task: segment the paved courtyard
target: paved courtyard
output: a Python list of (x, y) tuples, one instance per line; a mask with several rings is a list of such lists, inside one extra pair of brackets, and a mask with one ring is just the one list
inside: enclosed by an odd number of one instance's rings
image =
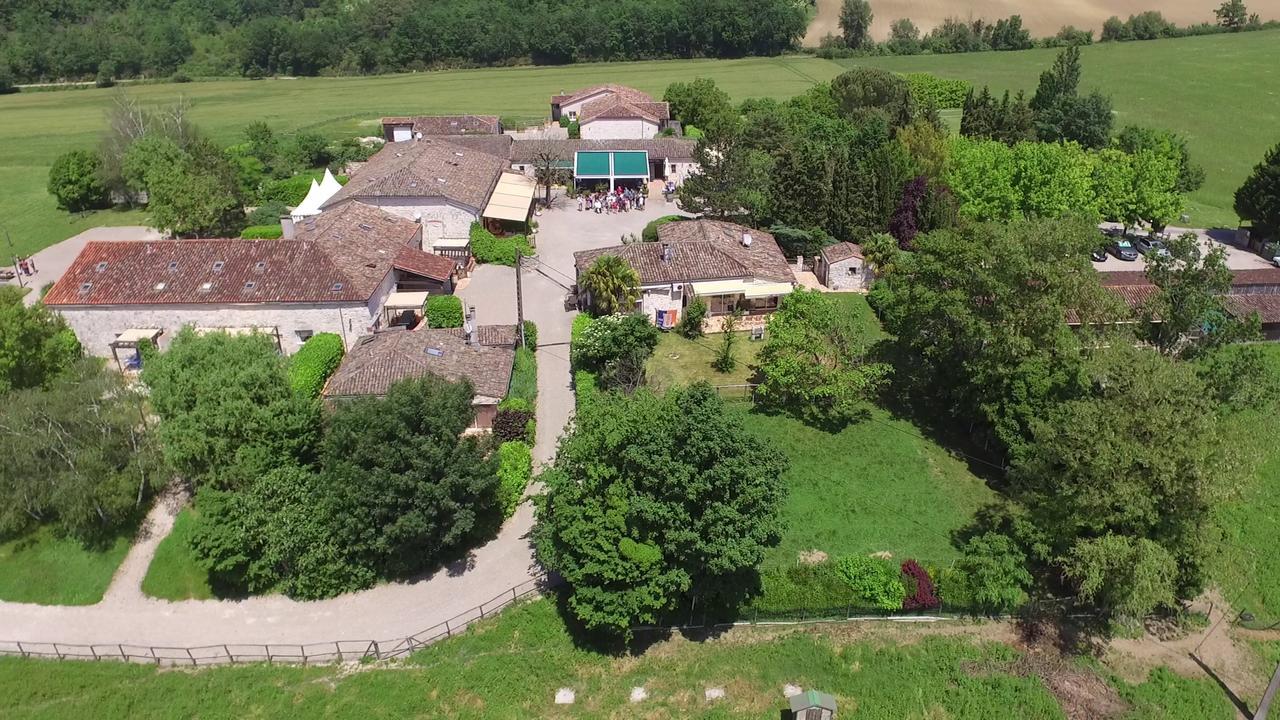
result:
[[(1165, 230), (1169, 236), (1174, 237), (1189, 232), (1196, 234), (1204, 244), (1206, 249), (1219, 247), (1225, 250), (1227, 267), (1233, 270), (1259, 269), (1273, 267), (1269, 261), (1246, 247), (1242, 240), (1237, 239), (1234, 231), (1225, 229), (1194, 229), (1170, 227)], [(1135, 261), (1123, 261), (1109, 254), (1104, 262), (1093, 262), (1094, 268), (1101, 272), (1144, 271), (1146, 267), (1145, 258), (1140, 256)], [(1119, 228), (1117, 223), (1102, 223), (1102, 227)]]

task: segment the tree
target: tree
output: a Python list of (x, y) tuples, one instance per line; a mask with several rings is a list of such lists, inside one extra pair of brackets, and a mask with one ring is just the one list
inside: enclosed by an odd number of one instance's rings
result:
[(1136, 179), (1132, 157), (1121, 150), (1108, 148), (1099, 152), (1095, 159), (1092, 178), (1093, 188), (1092, 192), (1096, 200), (1098, 212), (1104, 220), (1115, 222), (1123, 222), (1125, 231), (1138, 221), (1137, 208)]
[(809, 422), (819, 425), (839, 425), (856, 420), (867, 412), (867, 403), (888, 379), (890, 366), (869, 359), (869, 349), (877, 338), (872, 330), (839, 307), (831, 297), (820, 293), (800, 290), (785, 296), (768, 323), (768, 335), (757, 362), (762, 381), (757, 391), (762, 403), (784, 409)]
[(1146, 272), (1148, 278), (1160, 290), (1143, 303), (1141, 310), (1143, 324), (1139, 335), (1166, 354), (1177, 356), (1188, 356), (1209, 348), (1244, 339), (1256, 339), (1257, 331), (1248, 321), (1234, 318), (1227, 312), (1223, 299), (1231, 288), (1233, 274), (1227, 266), (1225, 249), (1216, 245), (1207, 251), (1195, 233), (1186, 233), (1166, 242), (1167, 255), (1155, 254), (1148, 256)]
[(476, 436), (463, 434), (473, 419), (472, 401), (474, 393), (469, 383), (454, 383), (430, 375), (393, 384), (385, 398), (359, 399), (341, 404), (332, 415), (322, 449), (322, 484), (333, 505), (339, 526), (333, 529), (355, 561), (385, 577), (403, 577), (428, 568), (484, 528), (495, 526), (501, 515), (497, 497), (497, 458)]
[(906, 127), (916, 116), (916, 107), (907, 81), (900, 76), (879, 68), (857, 67), (838, 76), (832, 81), (831, 90), (842, 116), (860, 124), (872, 116), (878, 117), (894, 128)]
[(738, 414), (728, 413), (712, 387), (702, 382), (689, 388), (675, 388), (660, 396), (644, 391), (580, 411), (570, 433), (563, 439), (554, 467), (541, 476), (548, 491), (538, 500), (534, 541), (540, 561), (567, 581), (569, 610), (588, 627), (627, 637), (633, 625), (655, 622), (662, 611), (674, 609), (679, 599), (688, 596), (700, 605), (717, 601), (734, 604), (754, 584), (753, 577), (767, 547), (777, 544), (782, 528), (779, 509), (786, 492), (780, 478), (788, 467), (783, 455), (767, 441), (748, 432)]
[(170, 106), (158, 109), (143, 108), (135, 98), (122, 91), (114, 97), (112, 106), (107, 110), (107, 129), (100, 143), (99, 154), (102, 160), (101, 176), (104, 184), (111, 194), (132, 199), (136, 191), (128, 185), (124, 172), (124, 159), (133, 143), (147, 136), (157, 136), (167, 138), (180, 148), (185, 149), (198, 139), (198, 132), (188, 121), (189, 104), (182, 99)]
[(899, 131), (896, 139), (906, 150), (922, 174), (932, 180), (939, 180), (945, 176), (949, 152), (949, 144), (946, 133), (927, 122), (917, 120)]
[(1179, 169), (1175, 160), (1148, 150), (1142, 150), (1132, 156), (1133, 178), (1134, 183), (1132, 217), (1136, 220), (1146, 221), (1154, 226), (1162, 227), (1179, 215), (1183, 206), (1183, 201), (1178, 189)]
[(598, 316), (610, 315), (631, 310), (640, 297), (640, 277), (627, 261), (618, 256), (605, 254), (599, 257), (589, 266), (580, 279), (580, 286), (589, 296), (593, 313)]
[(170, 171), (186, 161), (186, 154), (172, 138), (158, 134), (148, 134), (132, 142), (123, 156), (120, 169), (127, 188), (137, 194), (147, 193), (151, 184), (150, 178), (155, 176), (157, 186), (167, 178)]
[(544, 206), (550, 207), (553, 184), (569, 181), (568, 172), (563, 166), (564, 160), (561, 142), (546, 133), (539, 133), (538, 137), (532, 138), (524, 142), (535, 172), (535, 179), (544, 189)]
[(1078, 93), (1081, 71), (1078, 46), (1067, 47), (1056, 59), (1053, 67), (1041, 74), (1037, 90), (1030, 103), (1030, 109), (1034, 110), (1039, 138), (1046, 141), (1074, 141), (1087, 148), (1102, 148), (1109, 142), (1113, 120), (1111, 100), (1097, 92), (1082, 97)]
[(1248, 23), (1248, 12), (1243, 0), (1225, 0), (1214, 12), (1220, 26), (1232, 32), (1238, 32), (1244, 29)]
[(145, 359), (142, 380), (149, 386), (151, 406), (162, 419), (159, 432), (167, 462), (197, 488), (207, 483), (222, 488), (240, 487), (261, 473), (277, 467), (310, 464), (318, 438), (319, 416), (315, 401), (292, 392), (284, 360), (266, 335), (230, 336), (224, 333), (198, 335), (188, 327), (181, 329), (167, 351)]
[(1083, 540), (1074, 545), (1062, 563), (1065, 574), (1077, 584), (1080, 598), (1114, 614), (1117, 618), (1135, 624), (1156, 608), (1175, 608), (1177, 597), (1175, 586), (1178, 568), (1173, 556), (1164, 548), (1151, 540), (1109, 534), (1101, 537)]
[(126, 384), (119, 374), (105, 370), (99, 359), (86, 359), (77, 362), (42, 387), (31, 386), (6, 393), (0, 407), (0, 442), (6, 449), (6, 461), (0, 465), (0, 534), (9, 535), (27, 530), (38, 523), (48, 523), (86, 544), (102, 543), (133, 521), (146, 502), (168, 479), (152, 434), (139, 422), (145, 400), (137, 389)]
[(989, 532), (969, 538), (962, 549), (963, 555), (956, 565), (957, 571), (961, 574), (975, 604), (980, 608), (991, 613), (1002, 613), (1014, 609), (1026, 599), (1026, 589), (1031, 586), (1033, 579), (1027, 568), (1027, 558), (1014, 541), (1006, 535), (993, 532)]
[(259, 160), (264, 166), (269, 167), (276, 161), (279, 151), (279, 143), (271, 127), (264, 121), (259, 120), (249, 123), (242, 131), (247, 147), (247, 151), (250, 156)]
[(709, 78), (697, 78), (689, 83), (676, 82), (669, 84), (663, 95), (663, 101), (669, 103), (672, 117), (679, 119), (685, 127), (694, 126), (712, 135), (717, 135), (727, 130), (737, 119), (737, 114), (731, 103), (729, 94), (716, 86), (715, 81)]
[(298, 132), (283, 148), (281, 155), (284, 161), (296, 169), (307, 169), (323, 167), (330, 162), (331, 156), (328, 150), (328, 141), (324, 136), (310, 132)]
[(681, 208), (691, 213), (719, 218), (739, 220), (749, 224), (768, 215), (767, 202), (774, 162), (767, 153), (750, 147), (745, 138), (748, 133), (734, 132), (713, 136), (707, 136), (698, 140), (694, 153), (694, 159), (698, 169), (679, 186), (678, 195)]
[(1093, 159), (1078, 146), (1071, 142), (1056, 144), (1022, 142), (1013, 147), (1017, 193), (1020, 201), (1020, 213), (1026, 217), (1054, 218), (1073, 213), (1085, 213), (1094, 209)]
[(1202, 167), (1192, 162), (1185, 138), (1169, 131), (1130, 125), (1123, 128), (1112, 141), (1112, 146), (1131, 155), (1144, 151), (1149, 151), (1173, 161), (1178, 165), (1178, 176), (1176, 191), (1183, 194), (1193, 192), (1203, 185), (1206, 173)]
[(99, 156), (91, 151), (75, 150), (63, 154), (57, 157), (50, 169), (47, 188), (49, 193), (56, 198), (59, 208), (74, 212), (78, 212), (105, 207), (109, 204), (109, 195), (100, 177), (102, 162)]
[(1006, 19), (999, 19), (991, 28), (991, 38), (989, 43), (992, 50), (1020, 50), (1032, 48), (1034, 44), (1029, 31), (1022, 26), (1022, 19), (1020, 15), (1013, 15)]
[(839, 25), (841, 29), (843, 42), (848, 48), (859, 49), (870, 43), (870, 29), (873, 18), (872, 8), (866, 0), (843, 0), (839, 18)]
[(13, 75), (6, 66), (0, 66), (0, 95), (16, 93), (19, 89), (14, 81)]
[(1149, 539), (1163, 548), (1176, 561), (1178, 598), (1193, 597), (1205, 582), (1204, 565), (1212, 549), (1211, 532), (1217, 505), (1232, 494), (1242, 466), (1239, 454), (1227, 440), (1226, 430), (1211, 393), (1192, 366), (1122, 341), (1094, 351), (1084, 367), (1086, 392), (1045, 409), (1030, 423), (1031, 439), (1015, 456), (1010, 473), (1010, 493), (1028, 509), (1035, 525), (1044, 531), (1051, 550), (1071, 568), (1078, 543), (1111, 535), (1124, 536), (1131, 543)]
[(72, 366), (81, 356), (82, 350), (79, 341), (60, 315), (53, 313), (42, 304), (26, 306), (21, 292), (14, 286), (0, 286), (0, 397), (9, 391), (45, 386)]
[(1234, 194), (1234, 209), (1241, 218), (1252, 222), (1256, 235), (1272, 238), (1280, 238), (1280, 142), (1266, 152), (1262, 162), (1255, 166), (1252, 173)]
[(602, 388), (634, 391), (644, 384), (645, 364), (658, 344), (659, 332), (647, 316), (639, 313), (610, 315), (598, 318), (573, 342), (572, 359), (575, 367), (597, 373)]
[(742, 314), (741, 310), (737, 310), (722, 318), (721, 337), (721, 342), (712, 363), (714, 369), (722, 373), (732, 372), (737, 366), (737, 361), (733, 352), (738, 338), (735, 333)]
[(892, 55), (912, 55), (921, 53), (920, 33), (918, 29), (910, 19), (903, 18), (893, 21), (890, 30), (890, 37), (886, 45)]
[(221, 151), (207, 141), (202, 140), (190, 144), (181, 161), (173, 165), (154, 167), (147, 173), (148, 207), (154, 225), (181, 236), (235, 236), (244, 226), (243, 198), (235, 170)]

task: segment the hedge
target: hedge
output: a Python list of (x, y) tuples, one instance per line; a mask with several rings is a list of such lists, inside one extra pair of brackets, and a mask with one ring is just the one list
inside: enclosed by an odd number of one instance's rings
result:
[(530, 423), (534, 420), (534, 413), (528, 409), (522, 409), (511, 407), (504, 407), (501, 403), (493, 422), (492, 431), (496, 439), (502, 442), (521, 440), (528, 440)]
[(516, 348), (515, 356), (510, 384), (507, 397), (525, 400), (531, 408), (536, 405), (537, 389), (537, 376), (536, 359), (533, 352), (526, 348)]
[(291, 358), (289, 366), (289, 380), (294, 391), (304, 396), (313, 398), (319, 396), (327, 380), (340, 364), (344, 354), (343, 340), (335, 333), (318, 333), (309, 338)]
[(573, 375), (573, 380), (576, 403), (576, 408), (580, 412), (591, 405), (598, 397), (600, 393), (594, 373), (584, 370), (576, 370)]
[[(298, 205), (306, 196), (309, 191), (312, 180), (320, 180), (312, 173), (305, 173), (286, 178), (270, 181), (264, 184), (259, 193), (259, 203), (264, 204), (274, 202), (279, 202), (291, 207)], [(346, 184), (348, 177), (340, 175), (334, 178), (341, 184)]]
[(528, 320), (523, 320), (523, 326), (526, 346), (532, 351), (536, 352), (537, 346), (538, 333), (536, 324), (532, 321)]
[(656, 242), (658, 238), (657, 232), (659, 227), (671, 222), (688, 219), (680, 215), (666, 215), (649, 222), (643, 229), (641, 235), (642, 240), (646, 242)]
[(243, 239), (278, 239), (282, 237), (283, 231), (282, 227), (278, 224), (272, 225), (259, 225), (249, 226), (242, 230), (240, 237)]
[(580, 341), (583, 332), (593, 323), (594, 319), (590, 316), (584, 313), (580, 313), (574, 317), (571, 327), (571, 345)]
[(532, 475), (532, 459), (530, 445), (521, 441), (503, 442), (498, 448), (499, 466), (497, 473), (499, 480), (498, 497), (505, 518), (511, 517), (520, 504)]
[(451, 328), (462, 327), (464, 323), (464, 313), (461, 299), (452, 295), (430, 295), (426, 304), (426, 320), (429, 328)]
[(927, 73), (907, 73), (905, 77), (910, 87), (912, 95), (916, 102), (922, 105), (931, 101), (937, 109), (955, 109), (962, 108), (966, 97), (973, 87), (969, 82), (957, 79), (943, 78)]
[(498, 238), (478, 223), (473, 223), (470, 232), (471, 251), (477, 262), (510, 266), (514, 267), (518, 253), (529, 257), (533, 253), (524, 235), (514, 235)]

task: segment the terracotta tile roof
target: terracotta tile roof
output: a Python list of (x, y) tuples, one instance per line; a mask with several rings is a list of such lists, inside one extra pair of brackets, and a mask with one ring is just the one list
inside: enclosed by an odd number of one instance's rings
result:
[(672, 137), (657, 137), (649, 139), (584, 140), (515, 140), (511, 147), (511, 162), (532, 163), (534, 151), (541, 152), (544, 147), (550, 147), (560, 160), (572, 162), (576, 151), (646, 150), (652, 158), (666, 158), (671, 161), (684, 162), (692, 161), (696, 144), (696, 140)]
[[(324, 392), (325, 397), (384, 396), (392, 384), (403, 379), (421, 377), (429, 373), (454, 382), (469, 380), (476, 395), (497, 400), (505, 397), (509, 386), (515, 350), (509, 346), (484, 345), (470, 346), (459, 329), (422, 329), (417, 331), (396, 330), (378, 333), (360, 338), (348, 353), (327, 383)], [(492, 330), (489, 334), (502, 335), (503, 330)], [(514, 334), (514, 327), (507, 326), (507, 333)], [(483, 341), (485, 328), (490, 326), (481, 326)]]
[(1105, 287), (1131, 285), (1150, 285), (1151, 283), (1144, 271), (1116, 271), (1114, 272), (1098, 271), (1099, 283)]
[(503, 168), (508, 164), (503, 158), (439, 138), (388, 143), (362, 167), (360, 171), (322, 207), (331, 208), (351, 199), (388, 197), (409, 198), (440, 197), (479, 210), (484, 208)]
[(399, 249), (393, 261), (393, 266), (397, 269), (434, 280), (443, 282), (449, 279), (457, 268), (457, 263), (453, 260), (438, 254), (426, 252), (414, 247), (406, 246)]
[[(645, 285), (723, 279), (756, 278), (778, 282), (791, 282), (795, 278), (774, 238), (769, 233), (726, 222), (709, 220), (691, 220), (668, 223), (659, 227), (659, 242), (642, 242), (574, 253), (576, 269), (581, 273), (602, 255), (616, 255), (628, 261)], [(749, 232), (753, 240), (750, 247), (743, 247), (742, 235)], [(670, 259), (663, 260), (663, 243), (670, 246)]]
[(1246, 270), (1233, 270), (1233, 286), (1264, 285), (1280, 285), (1280, 268), (1261, 268)]
[(598, 119), (644, 119), (656, 123), (669, 119), (670, 115), (668, 102), (630, 102), (620, 96), (612, 95), (584, 104), (578, 116), (579, 123), (583, 124)]
[(439, 116), (418, 116), (384, 117), (382, 121), (383, 126), (411, 124), (413, 133), (420, 133), (424, 135), (464, 135), (479, 134), (496, 135), (501, 133), (501, 126), (498, 116), (480, 115), (443, 115)]
[(198, 304), (213, 303), (366, 302), (382, 284), (402, 249), (415, 244), (420, 228), (415, 223), (360, 203), (351, 203), (297, 225), (294, 240), (247, 240), (231, 239), (88, 243), (45, 299), (47, 305)]
[(859, 245), (846, 241), (827, 246), (822, 249), (821, 254), (824, 259), (827, 263), (834, 263), (843, 261), (852, 258), (863, 259), (862, 249)]
[(1225, 308), (1234, 316), (1244, 318), (1256, 312), (1260, 317), (1261, 322), (1269, 324), (1274, 323), (1280, 323), (1280, 294), (1234, 294), (1224, 297)]
[(607, 92), (628, 102), (635, 103), (654, 103), (652, 96), (630, 87), (616, 84), (601, 84), (578, 90), (571, 93), (552, 96), (551, 103), (557, 105), (563, 105), (572, 103), (602, 92)]

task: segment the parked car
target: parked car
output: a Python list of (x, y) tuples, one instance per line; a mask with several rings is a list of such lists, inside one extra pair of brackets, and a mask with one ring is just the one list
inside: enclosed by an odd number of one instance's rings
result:
[(1107, 248), (1104, 244), (1091, 250), (1091, 259), (1095, 262), (1104, 262), (1108, 259)]
[(1153, 255), (1168, 256), (1169, 252), (1162, 240), (1152, 237), (1138, 237), (1134, 241), (1137, 250), (1144, 255)]
[(1139, 254), (1129, 239), (1121, 237), (1113, 240), (1108, 244), (1107, 248), (1112, 255), (1123, 261), (1134, 261), (1138, 259)]
[(1276, 256), (1272, 258), (1272, 262), (1276, 267), (1280, 267), (1280, 256)]

